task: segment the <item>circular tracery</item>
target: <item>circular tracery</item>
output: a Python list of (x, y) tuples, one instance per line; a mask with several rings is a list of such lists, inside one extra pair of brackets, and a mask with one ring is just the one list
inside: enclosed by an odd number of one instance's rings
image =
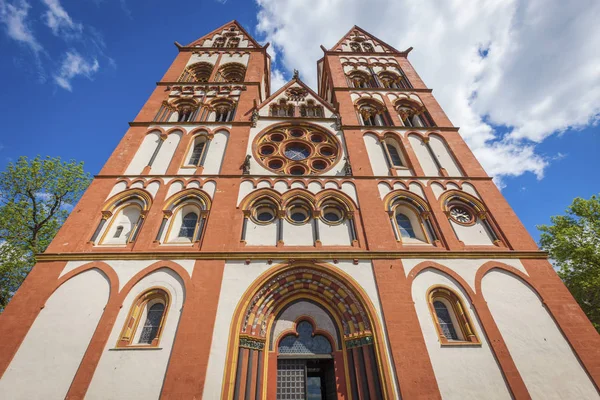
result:
[(276, 127), (264, 133), (256, 139), (254, 149), (255, 157), (266, 168), (276, 173), (294, 175), (307, 175), (322, 174), (334, 166), (340, 157), (340, 147), (336, 138), (324, 130), (311, 126), (288, 126)]

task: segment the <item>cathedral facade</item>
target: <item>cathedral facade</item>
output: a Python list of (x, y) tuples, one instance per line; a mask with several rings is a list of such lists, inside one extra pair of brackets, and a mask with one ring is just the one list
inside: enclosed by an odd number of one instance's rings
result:
[(402, 52), (355, 26), (317, 62), (318, 90), (314, 91), (297, 76), (271, 94), (269, 54), (234, 20), (186, 46), (177, 44), (178, 54), (108, 160), (0, 318), (0, 399), (400, 399), (600, 399), (600, 338), (493, 182), (487, 175), (408, 60), (409, 49)]

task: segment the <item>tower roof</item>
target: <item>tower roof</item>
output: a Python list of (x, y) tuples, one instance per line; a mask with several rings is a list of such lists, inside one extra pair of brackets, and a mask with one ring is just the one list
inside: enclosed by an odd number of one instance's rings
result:
[(403, 53), (392, 46), (361, 28), (355, 25), (328, 51), (342, 51), (343, 47), (342, 46), (344, 42), (349, 41), (353, 41), (357, 39), (364, 40), (363, 36), (369, 39), (373, 42), (376, 47), (378, 45), (390, 52)]
[(242, 26), (237, 20), (233, 20), (219, 27), (207, 34), (190, 43), (185, 47), (192, 47), (203, 44), (204, 40), (212, 39), (214, 35), (225, 32), (227, 30), (231, 30), (231, 28), (237, 29), (240, 32), (244, 39), (248, 40), (250, 45), (249, 47), (261, 48), (262, 47)]

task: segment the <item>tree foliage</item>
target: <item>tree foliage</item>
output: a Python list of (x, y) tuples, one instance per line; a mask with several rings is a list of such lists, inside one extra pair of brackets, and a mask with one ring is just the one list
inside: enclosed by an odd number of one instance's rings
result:
[(596, 328), (600, 333), (600, 197), (594, 195), (588, 200), (577, 197), (568, 208), (565, 216), (555, 216), (551, 218), (552, 225), (542, 225), (537, 228), (542, 232), (540, 243), (542, 248), (548, 252), (555, 265), (559, 267), (558, 273), (581, 307)]
[(91, 181), (90, 175), (84, 171), (83, 164), (72, 161), (64, 162), (59, 158), (42, 158), (38, 156), (32, 160), (22, 156), (14, 163), (9, 163), (5, 171), (0, 173), (0, 309), (1, 311), (35, 263), (35, 255), (44, 251), (50, 243), (60, 227)]

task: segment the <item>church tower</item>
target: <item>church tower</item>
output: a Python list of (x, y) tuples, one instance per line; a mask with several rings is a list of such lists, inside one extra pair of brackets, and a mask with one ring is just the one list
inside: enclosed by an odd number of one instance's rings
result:
[(0, 318), (0, 397), (10, 399), (305, 399), (600, 399), (600, 338), (516, 216), (407, 59), (411, 49), (402, 52), (355, 26), (317, 62), (318, 87), (315, 92), (295, 74), (289, 82), (271, 95), (269, 54), (234, 20), (185, 46), (177, 44), (178, 54), (108, 160)]

